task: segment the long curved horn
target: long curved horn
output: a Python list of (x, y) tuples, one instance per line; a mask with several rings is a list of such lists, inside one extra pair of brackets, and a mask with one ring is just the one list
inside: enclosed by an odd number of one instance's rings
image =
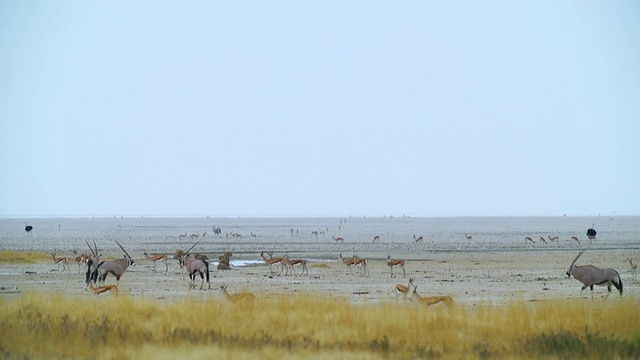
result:
[(115, 241), (117, 245), (121, 248), (126, 255), (127, 257), (131, 258), (131, 257), (122, 246), (118, 241)]
[(570, 266), (569, 270), (571, 270), (578, 259), (584, 252), (586, 250), (582, 250), (577, 256), (574, 260)]
[[(96, 253), (93, 248), (90, 245), (86, 239), (85, 241), (94, 257), (98, 256), (97, 255), (97, 251)], [(95, 244), (95, 241), (94, 242)]]
[(198, 240), (195, 244), (184, 253), (183, 256), (185, 256), (196, 246), (202, 241), (200, 240)]

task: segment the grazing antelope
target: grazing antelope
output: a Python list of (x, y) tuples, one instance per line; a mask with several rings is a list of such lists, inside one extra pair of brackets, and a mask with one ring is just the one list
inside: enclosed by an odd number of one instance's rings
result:
[(107, 275), (110, 274), (114, 275), (116, 278), (116, 285), (119, 285), (119, 281), (121, 277), (128, 267), (136, 265), (134, 261), (118, 241), (115, 242), (121, 249), (124, 252), (125, 256), (120, 259), (100, 262), (97, 267), (94, 273), (96, 273), (92, 278), (96, 279), (100, 284), (104, 285)]
[(630, 264), (632, 270), (630, 271), (632, 272), (634, 281), (637, 281), (637, 274), (638, 264), (636, 263), (634, 263), (632, 258), (628, 258), (627, 260)]
[(401, 267), (403, 272), (403, 278), (406, 277), (406, 272), (404, 267), (405, 265), (405, 260), (392, 260), (389, 254), (387, 257), (387, 266), (389, 266), (392, 278), (396, 276), (393, 273), (393, 267), (397, 265)]
[(194, 233), (193, 232), (190, 236), (191, 241), (192, 240), (199, 237), (199, 235)]
[(290, 260), (285, 256), (283, 259), (283, 263), (287, 270), (286, 271), (285, 276), (288, 275), (289, 269), (290, 269), (294, 276), (296, 275), (294, 269), (294, 265), (301, 265), (302, 269), (301, 276), (305, 274), (306, 271), (307, 276), (309, 276), (308, 271), (307, 265), (307, 261), (303, 259), (291, 260)]
[(559, 237), (557, 236), (551, 237), (549, 234), (548, 236), (548, 240), (552, 242), (554, 242), (554, 241), (558, 243), (559, 246)]
[(226, 289), (227, 289), (227, 285), (226, 284), (221, 286), (220, 287), (224, 294), (227, 299), (235, 303), (241, 301), (239, 302), (248, 301), (255, 301), (255, 295), (249, 292), (244, 292), (232, 294), (229, 294)]
[(413, 296), (417, 297), (418, 301), (423, 304), (424, 304), (428, 307), (435, 304), (442, 303), (447, 307), (451, 307), (453, 300), (450, 296), (428, 296), (430, 297), (422, 296), (417, 293), (417, 286), (414, 286)]
[(525, 242), (532, 242), (530, 243), (535, 244), (534, 240), (530, 237), (526, 236), (528, 237), (525, 237)]
[(368, 276), (370, 274), (369, 271), (367, 264), (367, 260), (363, 258), (359, 258), (356, 256), (355, 255), (353, 259), (354, 261), (354, 266), (356, 266), (360, 265), (364, 276)]
[(145, 251), (143, 255), (144, 255), (146, 259), (153, 262), (154, 266), (154, 271), (156, 271), (156, 265), (157, 261), (162, 261), (165, 265), (165, 274), (168, 270), (168, 259), (167, 255), (161, 254), (150, 255)]
[(93, 284), (89, 283), (89, 289), (97, 296), (104, 293), (109, 292), (117, 296), (118, 294), (118, 289), (117, 285), (107, 285), (98, 287), (94, 287)]
[(260, 256), (265, 263), (269, 266), (270, 273), (272, 274), (274, 273), (272, 267), (276, 264), (281, 264), (281, 269), (279, 274), (281, 274), (284, 268), (283, 267), (283, 263), (284, 257), (280, 257), (274, 258), (270, 252), (270, 257), (268, 258), (264, 256), (264, 251), (262, 251), (260, 255)]
[(396, 292), (396, 301), (398, 300), (398, 296), (403, 296), (404, 301), (406, 301), (408, 297), (410, 289), (413, 284), (413, 278), (410, 278), (409, 281), (408, 285), (406, 286), (402, 284), (397, 284), (395, 288)]
[(571, 240), (577, 242), (578, 245), (582, 244), (581, 243), (578, 237), (574, 236), (573, 237), (572, 235)]
[(465, 236), (468, 241), (471, 241), (473, 237), (472, 236), (470, 233), (466, 233)]
[(380, 241), (380, 237), (381, 236), (378, 235), (374, 236), (373, 241), (373, 243), (379, 243)]
[(423, 241), (423, 236), (416, 237), (415, 233), (413, 236), (413, 238), (415, 243)]
[(55, 266), (56, 264), (58, 269), (59, 268), (61, 263), (62, 265), (62, 272), (60, 272), (60, 274), (64, 273), (64, 272), (67, 268), (68, 259), (69, 258), (65, 257), (56, 258), (56, 252), (52, 252), (51, 255)]
[(356, 260), (355, 256), (350, 258), (344, 258), (341, 253), (339, 256), (344, 265), (345, 264), (347, 268), (348, 269), (344, 272), (349, 271), (351, 274), (352, 270), (351, 266), (352, 266), (355, 264)]
[(540, 237), (539, 240), (539, 242), (545, 242), (543, 243), (548, 244), (544, 237)]
[(188, 233), (183, 233), (185, 234), (180, 234), (179, 237), (179, 239), (186, 238), (187, 234)]
[(621, 297), (622, 296), (623, 290), (623, 285), (620, 276), (616, 270), (610, 268), (602, 269), (596, 267), (592, 265), (574, 266), (579, 257), (585, 252), (582, 250), (573, 261), (569, 269), (565, 274), (569, 277), (573, 276), (573, 277), (583, 283), (581, 294), (586, 288), (590, 288), (593, 299), (593, 285), (607, 285), (608, 292), (607, 297), (611, 294), (611, 287), (612, 283), (619, 291)]
[(333, 238), (336, 242), (336, 243), (339, 242), (344, 242), (344, 238), (342, 237), (337, 237), (337, 239), (334, 235)]

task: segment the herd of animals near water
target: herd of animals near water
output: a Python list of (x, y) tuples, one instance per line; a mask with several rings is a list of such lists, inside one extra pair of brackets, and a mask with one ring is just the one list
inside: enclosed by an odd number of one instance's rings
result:
[[(58, 269), (62, 268), (61, 274), (68, 269), (70, 262), (78, 264), (78, 272), (85, 266), (85, 290), (89, 290), (97, 296), (109, 292), (117, 296), (119, 282), (128, 267), (136, 263), (119, 242), (115, 242), (125, 255), (122, 259), (102, 261), (95, 240), (93, 246), (87, 242), (91, 255), (84, 253), (77, 255), (77, 250), (74, 250), (74, 257), (56, 257), (56, 250), (51, 255), (54, 263)], [(593, 298), (594, 285), (606, 286), (608, 291), (606, 298), (610, 295), (613, 286), (623, 296), (623, 283), (617, 270), (610, 268), (601, 268), (591, 265), (575, 265), (577, 261), (586, 251), (581, 250), (566, 271), (566, 276), (574, 278), (582, 283), (581, 293), (589, 287)], [(190, 253), (202, 240), (198, 241), (186, 251), (178, 250), (172, 256), (178, 263), (183, 281), (185, 272), (188, 276), (190, 289), (196, 289), (196, 279), (200, 277), (200, 290), (204, 290), (205, 282), (210, 290), (210, 262), (206, 255)], [(289, 259), (288, 254), (275, 258), (271, 252), (267, 258), (263, 250), (260, 257), (268, 267), (271, 275), (297, 275), (295, 271), (296, 264), (301, 270), (299, 276), (309, 275), (306, 259)], [(453, 299), (448, 295), (430, 296), (422, 296), (417, 291), (418, 286), (413, 283), (414, 279), (410, 278), (407, 285), (399, 284), (395, 285), (396, 298), (401, 295), (404, 300), (415, 299), (427, 306), (442, 303), (448, 307), (453, 303)], [(366, 260), (355, 255), (344, 258), (341, 253), (338, 258), (346, 267), (346, 272), (352, 273), (356, 267), (358, 272), (364, 276), (370, 275)], [(254, 301), (256, 296), (248, 292), (229, 294), (225, 283), (220, 288), (226, 298), (233, 302), (249, 299)], [(386, 264), (390, 270), (391, 279), (397, 276), (393, 273), (394, 266), (402, 270), (402, 278), (406, 277), (405, 259), (393, 259), (388, 254)], [(165, 273), (168, 272), (169, 258), (167, 254), (150, 254), (144, 252), (145, 260), (153, 262), (155, 272), (157, 262), (161, 261), (165, 266)], [(218, 258), (217, 270), (230, 270), (231, 252), (226, 252)], [(634, 283), (637, 282), (637, 272), (638, 264), (631, 258), (627, 258)], [(559, 237), (548, 235), (546, 239), (541, 236), (538, 243), (547, 245), (554, 242), (559, 243)], [(597, 233), (593, 226), (586, 231), (587, 238), (591, 244), (596, 241)], [(105, 283), (108, 275), (114, 276), (117, 283), (109, 285)], [(25, 222), (25, 231), (30, 237), (34, 227)], [(417, 243), (424, 240), (423, 236), (413, 235), (413, 241)], [(222, 234), (220, 227), (212, 227), (213, 233), (217, 235)], [(524, 242), (536, 244), (532, 237), (527, 236)], [(473, 235), (465, 232), (465, 240), (472, 241)], [(570, 241), (581, 244), (580, 238), (572, 236)], [(345, 238), (332, 236), (336, 242), (344, 242)], [(382, 240), (377, 234), (373, 239), (373, 243), (378, 243)], [(188, 237), (195, 240), (201, 236), (194, 233)], [(231, 237), (242, 237), (240, 233), (231, 233)], [(180, 238), (187, 238), (187, 233), (179, 235)], [(318, 235), (319, 231), (312, 231), (312, 235)], [(207, 236), (205, 231), (201, 237)], [(295, 231), (291, 229), (292, 236)]]

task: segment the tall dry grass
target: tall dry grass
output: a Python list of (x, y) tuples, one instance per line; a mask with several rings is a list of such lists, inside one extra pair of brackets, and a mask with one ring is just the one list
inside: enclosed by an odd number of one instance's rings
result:
[(36, 263), (45, 261), (52, 260), (51, 255), (38, 251), (18, 251), (2, 250), (0, 253), (0, 263)]
[(167, 358), (213, 354), (238, 358), (278, 358), (307, 357), (395, 358), (436, 357), (471, 358), (502, 357), (553, 357), (640, 358), (640, 308), (637, 300), (612, 298), (607, 301), (569, 300), (528, 303), (515, 302), (502, 306), (488, 304), (475, 307), (455, 306), (451, 309), (435, 306), (428, 309), (418, 304), (404, 305), (393, 303), (370, 305), (354, 305), (345, 300), (311, 294), (293, 296), (283, 295), (274, 299), (259, 299), (254, 303), (230, 303), (219, 299), (203, 301), (192, 297), (167, 303), (125, 296), (112, 296), (71, 298), (61, 295), (27, 294), (18, 299), (0, 301), (0, 356), (7, 358), (112, 358), (120, 357)]

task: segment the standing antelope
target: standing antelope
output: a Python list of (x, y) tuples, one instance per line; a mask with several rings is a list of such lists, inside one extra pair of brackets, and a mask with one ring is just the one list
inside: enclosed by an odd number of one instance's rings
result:
[(269, 253), (270, 257), (268, 258), (264, 256), (264, 251), (262, 251), (260, 255), (260, 256), (265, 263), (269, 266), (270, 273), (272, 274), (274, 273), (272, 267), (276, 264), (281, 264), (281, 269), (279, 274), (281, 274), (284, 268), (283, 267), (283, 263), (284, 257), (273, 258), (272, 253)]
[(62, 272), (60, 272), (60, 274), (64, 273), (64, 272), (67, 268), (68, 259), (69, 258), (65, 257), (56, 258), (56, 252), (52, 252), (51, 255), (55, 266), (56, 264), (58, 269), (59, 268), (61, 263), (62, 265)]
[(156, 265), (157, 261), (162, 261), (165, 265), (165, 274), (168, 270), (168, 259), (167, 255), (163, 254), (160, 254), (150, 255), (145, 251), (143, 255), (144, 255), (146, 259), (153, 262), (154, 266), (154, 271), (156, 271)]
[(309, 275), (307, 265), (307, 261), (303, 259), (290, 260), (285, 256), (283, 259), (283, 263), (287, 270), (286, 271), (285, 276), (288, 275), (290, 269), (294, 276), (296, 275), (294, 269), (294, 265), (301, 265), (302, 269), (301, 276), (302, 276), (306, 273), (308, 277)]
[(414, 285), (414, 289), (413, 294), (417, 298), (420, 303), (424, 304), (428, 307), (435, 304), (442, 302), (446, 307), (450, 307), (453, 303), (453, 299), (449, 296), (428, 296), (430, 297), (422, 296), (417, 293), (417, 286)]
[(413, 284), (413, 278), (410, 278), (409, 281), (408, 285), (406, 286), (402, 284), (397, 284), (395, 288), (396, 292), (396, 302), (398, 298), (398, 296), (403, 296), (404, 301), (406, 301), (407, 300), (410, 289)]
[(344, 238), (342, 237), (337, 237), (337, 239), (334, 235), (333, 238), (336, 242), (336, 243), (339, 242), (344, 242)]
[(249, 292), (244, 292), (232, 294), (229, 294), (226, 289), (227, 289), (227, 285), (226, 284), (221, 286), (220, 287), (224, 294), (226, 298), (232, 302), (245, 301), (255, 301), (255, 295)]
[(630, 264), (632, 270), (631, 270), (634, 282), (635, 281), (637, 281), (637, 274), (638, 264), (633, 262), (633, 260), (632, 258), (628, 258), (627, 260)]
[(101, 254), (98, 253), (97, 245), (94, 239), (94, 248), (91, 247), (87, 240), (85, 241), (89, 248), (93, 256), (87, 260), (86, 282), (85, 291), (87, 288), (91, 280), (97, 283), (97, 268), (100, 262)]
[(392, 278), (396, 276), (393, 273), (393, 267), (397, 265), (401, 267), (403, 272), (403, 278), (406, 277), (406, 272), (404, 267), (405, 265), (405, 260), (392, 260), (389, 254), (387, 257), (387, 266), (389, 266)]
[(181, 269), (184, 268), (189, 276), (190, 280), (190, 289), (195, 288), (195, 281), (196, 273), (200, 274), (201, 280), (201, 285), (200, 290), (203, 290), (205, 279), (208, 285), (208, 289), (210, 289), (210, 279), (209, 264), (207, 260), (202, 260), (195, 257), (190, 257), (189, 252), (202, 240), (199, 240), (186, 252), (180, 256), (179, 263), (180, 261)]
[(341, 253), (339, 256), (339, 257), (343, 263), (344, 264), (347, 266), (347, 271), (352, 272), (352, 270), (351, 266), (355, 264), (355, 256), (350, 258), (344, 258)]
[(423, 236), (416, 237), (415, 233), (413, 236), (413, 238), (415, 243), (423, 241)]
[(369, 274), (369, 272), (367, 264), (367, 260), (363, 258), (359, 258), (356, 256), (355, 255), (353, 259), (354, 261), (354, 266), (356, 266), (360, 265), (364, 276), (368, 276)]
[(116, 243), (121, 249), (125, 254), (124, 258), (118, 259), (116, 260), (104, 261), (98, 264), (97, 268), (95, 271), (96, 274), (92, 277), (97, 279), (100, 284), (104, 285), (107, 275), (110, 274), (114, 275), (116, 278), (116, 285), (119, 285), (119, 281), (121, 277), (126, 270), (130, 266), (134, 266), (135, 264), (134, 260), (130, 256), (117, 240)]
[(558, 243), (559, 246), (559, 237), (557, 236), (552, 237), (549, 235), (548, 234), (548, 239), (551, 243), (552, 242), (554, 241)]
[(622, 296), (623, 290), (623, 284), (617, 271), (611, 268), (601, 269), (592, 265), (574, 266), (579, 257), (585, 252), (582, 250), (573, 261), (569, 269), (565, 274), (569, 277), (573, 276), (573, 277), (583, 283), (581, 294), (586, 288), (590, 288), (593, 299), (593, 285), (607, 285), (608, 292), (607, 297), (611, 294), (611, 287), (612, 283), (619, 291), (621, 297)]

